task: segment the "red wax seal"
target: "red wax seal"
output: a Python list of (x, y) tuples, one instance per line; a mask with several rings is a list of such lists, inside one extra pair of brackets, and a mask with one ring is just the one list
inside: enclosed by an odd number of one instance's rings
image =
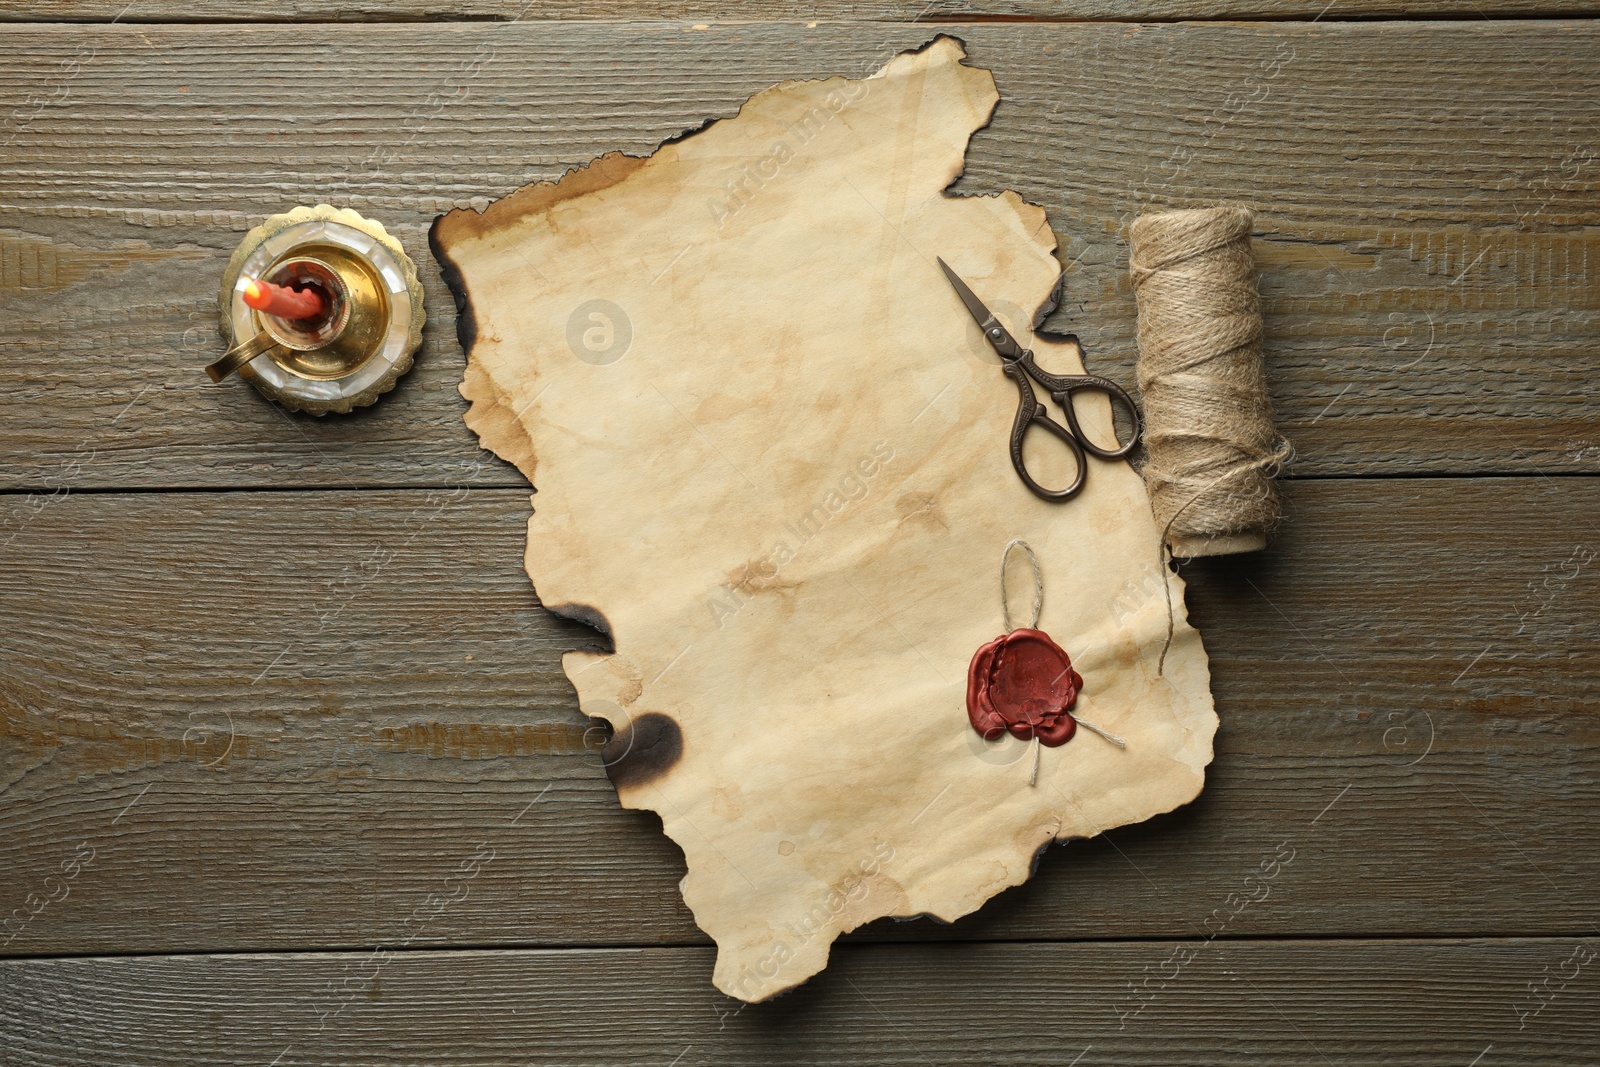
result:
[(1076, 729), (1076, 721), (1069, 713), (1084, 682), (1073, 669), (1067, 653), (1042, 631), (1021, 627), (982, 646), (974, 656), (969, 669), (967, 704), (971, 725), (987, 740), (997, 740), (1005, 731), (1024, 740), (1036, 738), (1045, 746), (1056, 747), (1070, 740)]

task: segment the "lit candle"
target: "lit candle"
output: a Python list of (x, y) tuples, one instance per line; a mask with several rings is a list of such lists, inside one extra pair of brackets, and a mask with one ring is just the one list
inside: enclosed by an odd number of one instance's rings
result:
[(249, 307), (266, 314), (285, 319), (302, 319), (315, 317), (324, 311), (324, 299), (313, 289), (297, 290), (252, 278), (246, 278), (241, 288), (244, 301)]

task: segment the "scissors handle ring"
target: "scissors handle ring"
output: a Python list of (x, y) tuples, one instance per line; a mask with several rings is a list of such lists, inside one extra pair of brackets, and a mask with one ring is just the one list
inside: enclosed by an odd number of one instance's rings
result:
[[(1052, 420), (1038, 402), (1021, 359), (1004, 361), (1003, 371), (1018, 387), (1020, 400), (1010, 440), (1010, 452), (1013, 466), (1022, 481), (1036, 496), (1049, 501), (1065, 501), (1077, 495), (1085, 485), (1087, 466), (1083, 445), (1073, 431)], [(1051, 490), (1039, 484), (1027, 470), (1023, 453), (1023, 442), (1028, 430), (1036, 422), (1061, 439), (1076, 461), (1077, 474), (1072, 483), (1063, 490)]]
[[(1070, 430), (1077, 439), (1083, 451), (1102, 459), (1116, 459), (1125, 457), (1137, 446), (1142, 434), (1142, 425), (1139, 412), (1130, 395), (1114, 381), (1095, 375), (1054, 375), (1040, 369), (1034, 361), (1032, 351), (1025, 351), (1017, 361), (1027, 373), (1043, 386), (1065, 413)], [(1117, 448), (1109, 449), (1100, 447), (1081, 429), (1071, 395), (1081, 389), (1091, 389), (1104, 392), (1113, 403), (1120, 402), (1131, 418), (1132, 432), (1126, 442), (1118, 441)]]

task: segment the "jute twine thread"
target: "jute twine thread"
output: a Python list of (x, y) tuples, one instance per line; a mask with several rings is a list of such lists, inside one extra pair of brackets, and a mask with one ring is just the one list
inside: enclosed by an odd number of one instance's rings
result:
[(1142, 471), (1163, 541), (1177, 558), (1260, 550), (1281, 516), (1274, 479), (1293, 454), (1290, 444), (1275, 431), (1262, 358), (1262, 320), (1250, 247), (1253, 213), (1231, 206), (1143, 215), (1130, 226), (1130, 275), (1138, 306), (1138, 377), (1144, 405), (1144, 438), (1148, 460)]
[(1035, 553), (1027, 542), (1021, 539), (1011, 539), (1003, 550), (1000, 568), (1000, 595), (1005, 632), (1009, 633), (1017, 628), (1012, 625), (1009, 607), (1009, 599), (1006, 581), (1007, 564), (1013, 548), (1022, 548), (1031, 566), (1034, 592), (1033, 604), (1029, 628), (1037, 628), (1042, 610), (1043, 582), (1041, 566)]
[[(1263, 326), (1250, 243), (1254, 213), (1242, 207), (1226, 206), (1143, 215), (1130, 226), (1130, 276), (1138, 307), (1138, 379), (1142, 395), (1147, 462), (1141, 471), (1160, 533), (1162, 561), (1260, 550), (1281, 518), (1275, 479), (1294, 452), (1274, 426), (1262, 357)], [(1170, 582), (1163, 582), (1168, 606), (1167, 636), (1157, 668), (1161, 673), (1174, 636), (1174, 610)]]

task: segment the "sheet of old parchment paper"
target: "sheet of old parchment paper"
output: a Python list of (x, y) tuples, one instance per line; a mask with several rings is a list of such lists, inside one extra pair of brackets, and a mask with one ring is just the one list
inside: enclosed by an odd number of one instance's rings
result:
[[(688, 860), (683, 899), (720, 948), (713, 981), (726, 993), (755, 1002), (798, 984), (824, 967), (835, 936), (882, 916), (958, 917), (1026, 878), (1041, 846), (1149, 818), (1198, 795), (1216, 727), (1202, 642), (1184, 620), (1181, 582), (1162, 566), (1148, 500), (1129, 466), (1093, 460), (1085, 493), (1064, 505), (1035, 499), (1015, 477), (1006, 449), (1017, 393), (933, 260), (942, 255), (1024, 342), (1059, 273), (1045, 212), (1014, 195), (960, 198), (942, 192), (961, 172), (968, 137), (987, 123), (999, 97), (990, 73), (964, 65), (960, 43), (942, 37), (864, 79), (785, 83), (754, 96), (738, 114), (639, 158), (612, 155), (475, 212), (454, 211), (436, 223), (433, 246), (464, 306), (468, 425), (536, 484), (525, 564), (544, 604), (608, 631), (615, 653), (570, 652), (563, 663), (585, 711), (616, 728), (605, 755), (623, 805), (655, 811)], [(1124, 751), (1082, 729), (1065, 746), (1044, 749), (1036, 786), (1025, 741), (983, 742), (967, 723), (964, 681), (973, 652), (1002, 631), (998, 572), (1003, 546), (1020, 536), (1036, 549), (1044, 570), (1043, 627), (1070, 653), (1085, 681), (1076, 714), (1127, 739)], [(1032, 336), (1039, 364), (1062, 374), (1082, 371), (1078, 346)], [(1083, 403), (1086, 431), (1110, 440), (1110, 411)], [(1164, 581), (1176, 603), (1177, 633), (1158, 677), (1168, 618)], [(1011, 602), (1026, 623), (1032, 584), (1020, 579)]]

